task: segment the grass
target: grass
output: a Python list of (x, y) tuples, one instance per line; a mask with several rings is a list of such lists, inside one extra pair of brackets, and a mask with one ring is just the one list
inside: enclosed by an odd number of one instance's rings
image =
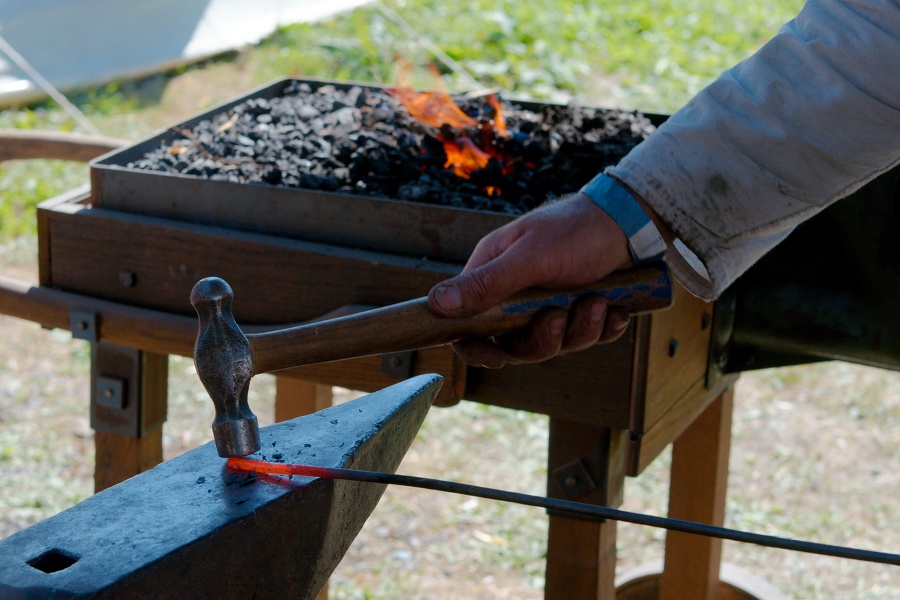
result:
[[(471, 0), (457, 3), (438, 3), (427, 0), (409, 0), (396, 6), (397, 13), (416, 31), (432, 41), (484, 86), (497, 87), (514, 95), (565, 100), (578, 97), (585, 99), (591, 79), (599, 74), (621, 77), (622, 96), (633, 106), (652, 111), (673, 111), (722, 71), (750, 54), (798, 10), (801, 3), (793, 1), (750, 7), (733, 2), (645, 0), (625, 3), (528, 2)], [(394, 56), (421, 57), (423, 49), (386, 13), (374, 9), (357, 11), (324, 30), (319, 25), (303, 25), (283, 30), (262, 46), (263, 51), (274, 50), (279, 58), (279, 71), (308, 73), (324, 66), (339, 78), (359, 78), (391, 81)], [(303, 44), (317, 38), (321, 43)]]

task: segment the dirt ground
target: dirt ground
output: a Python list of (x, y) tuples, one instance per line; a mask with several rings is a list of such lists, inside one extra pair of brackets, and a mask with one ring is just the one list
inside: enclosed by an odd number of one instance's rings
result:
[[(885, 551), (900, 552), (900, 501), (900, 374), (842, 363), (825, 363), (745, 374), (737, 386), (730, 469), (727, 525), (736, 529)], [(332, 597), (342, 599), (541, 599), (546, 518), (536, 509), (404, 488), (389, 489), (331, 580)], [(72, 339), (68, 332), (43, 330), (33, 323), (0, 316), (0, 481), (0, 539), (89, 497), (92, 490), (93, 440), (87, 417), (89, 351), (86, 343)], [(399, 471), (537, 494), (544, 492), (547, 422), (543, 417), (464, 402), (455, 408), (433, 410)], [(725, 542), (725, 560), (765, 580), (792, 598), (900, 599), (900, 568)], [(169, 415), (163, 439), (167, 458), (209, 441), (212, 409), (189, 359), (171, 358)], [(662, 515), (666, 512), (670, 452), (665, 451), (641, 477), (628, 480), (624, 509)], [(664, 531), (620, 523), (619, 568), (622, 574), (661, 559)], [(26, 239), (1, 248), (0, 274), (35, 281), (34, 241)], [(264, 424), (272, 421), (273, 381), (265, 376), (253, 380), (251, 403)], [(355, 394), (335, 387), (338, 402)]]

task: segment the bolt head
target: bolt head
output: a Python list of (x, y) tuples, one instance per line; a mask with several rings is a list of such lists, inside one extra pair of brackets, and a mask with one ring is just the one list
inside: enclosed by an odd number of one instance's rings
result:
[(123, 270), (119, 272), (119, 282), (125, 287), (134, 287), (136, 284), (136, 275), (134, 271), (127, 270)]

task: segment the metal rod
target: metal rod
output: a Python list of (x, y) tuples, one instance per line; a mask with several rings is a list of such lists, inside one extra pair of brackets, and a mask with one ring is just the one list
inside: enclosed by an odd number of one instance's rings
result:
[(243, 458), (230, 458), (227, 465), (232, 469), (279, 475), (293, 475), (398, 485), (458, 494), (559, 511), (593, 519), (608, 519), (670, 530), (795, 551), (900, 566), (900, 555), (895, 554), (791, 539), (742, 531), (688, 521), (635, 513), (612, 508), (489, 488), (467, 484), (414, 476), (339, 468), (332, 468), (269, 462)]
[(0, 35), (0, 50), (45, 92), (60, 105), (62, 109), (70, 115), (76, 122), (80, 124), (90, 133), (99, 136), (103, 135), (99, 129), (51, 83), (47, 80), (20, 54)]

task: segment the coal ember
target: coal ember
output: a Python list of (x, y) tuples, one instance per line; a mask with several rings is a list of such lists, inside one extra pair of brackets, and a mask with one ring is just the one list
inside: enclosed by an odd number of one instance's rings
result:
[[(495, 135), (489, 127), (495, 109), (483, 98), (453, 97), (456, 104), (480, 126), (472, 131), (453, 130), (450, 126), (435, 128), (419, 121), (395, 98), (382, 88), (294, 82), (279, 96), (270, 99), (252, 98), (191, 128), (174, 127), (167, 143), (126, 166), (130, 168), (173, 173), (222, 181), (344, 193), (521, 215), (549, 198), (575, 192), (607, 165), (615, 164), (655, 129), (641, 113), (574, 106), (541, 105), (535, 110), (504, 100), (499, 100), (508, 135)], [(448, 167), (444, 141), (462, 136), (489, 147), (491, 156), (486, 165), (471, 172), (468, 178), (461, 177)]]

